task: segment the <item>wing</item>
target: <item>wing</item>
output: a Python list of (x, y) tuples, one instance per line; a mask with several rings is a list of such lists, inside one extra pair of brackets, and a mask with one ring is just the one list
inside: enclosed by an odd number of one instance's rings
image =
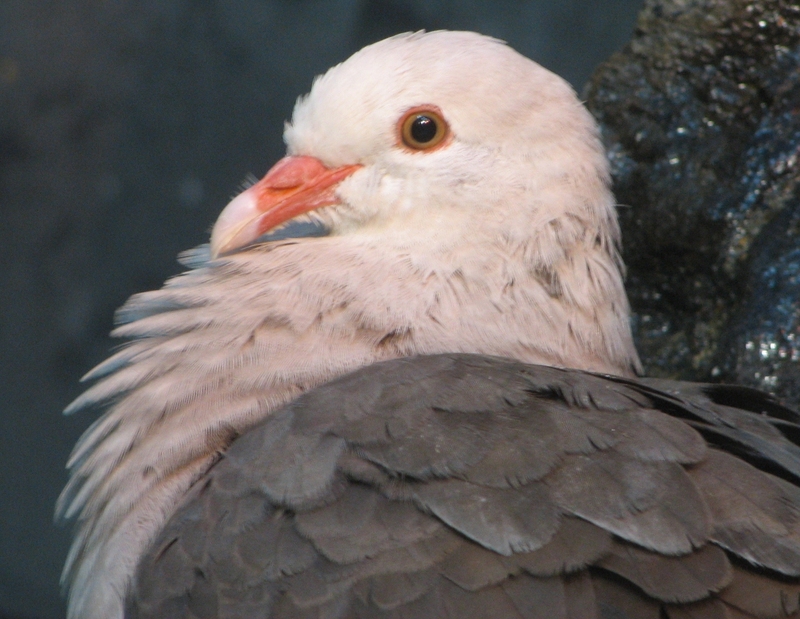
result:
[(234, 442), (225, 456), (191, 491), (144, 558), (126, 603), (128, 617), (425, 618), (723, 618), (800, 616), (800, 418), (763, 394), (747, 389), (652, 380), (628, 380), (471, 355), (441, 355), (379, 363), (309, 392)]

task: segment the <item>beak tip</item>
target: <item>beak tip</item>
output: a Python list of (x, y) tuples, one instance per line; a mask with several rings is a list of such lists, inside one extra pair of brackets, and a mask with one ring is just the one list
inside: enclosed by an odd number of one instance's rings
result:
[(211, 258), (215, 259), (249, 243), (259, 236), (258, 227), (258, 221), (262, 214), (259, 210), (256, 198), (251, 190), (246, 190), (234, 198), (222, 211), (212, 229), (210, 240)]

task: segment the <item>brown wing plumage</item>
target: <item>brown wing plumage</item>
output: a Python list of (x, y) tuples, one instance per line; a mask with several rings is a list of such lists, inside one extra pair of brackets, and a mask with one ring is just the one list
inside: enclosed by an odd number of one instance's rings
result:
[(800, 417), (759, 392), (743, 388), (609, 377), (472, 355), (445, 355), (398, 360), (372, 366), (309, 392), (234, 442), (223, 458), (194, 487), (140, 564), (127, 604), (128, 617), (424, 618), (723, 618), (800, 616)]

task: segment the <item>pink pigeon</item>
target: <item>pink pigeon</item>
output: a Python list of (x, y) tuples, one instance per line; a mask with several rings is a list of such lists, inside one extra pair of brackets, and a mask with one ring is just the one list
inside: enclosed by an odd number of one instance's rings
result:
[[(469, 618), (780, 617), (800, 614), (800, 417), (765, 395), (750, 389), (643, 379), (632, 339), (609, 168), (596, 124), (565, 81), (496, 40), (464, 31), (402, 34), (366, 47), (316, 80), (309, 94), (299, 99), (285, 133), (288, 154), (221, 212), (206, 252), (192, 254), (189, 270), (156, 291), (136, 295), (119, 311), (116, 335), (130, 342), (86, 377), (97, 380), (67, 411), (100, 405), (107, 411), (81, 438), (68, 463), (72, 476), (59, 501), (58, 515), (78, 521), (64, 572), (70, 619), (161, 617)], [(296, 221), (312, 221), (328, 230), (324, 237), (265, 240), (264, 235)]]

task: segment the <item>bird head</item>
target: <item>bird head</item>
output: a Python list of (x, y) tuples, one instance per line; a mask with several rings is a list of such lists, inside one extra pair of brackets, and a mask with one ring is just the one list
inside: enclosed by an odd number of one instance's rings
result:
[(554, 261), (546, 256), (588, 233), (608, 246), (615, 246), (618, 233), (608, 181), (607, 164), (593, 120), (564, 80), (494, 39), (467, 32), (436, 32), (399, 35), (369, 46), (316, 79), (309, 94), (299, 99), (284, 133), (289, 155), (274, 165), (263, 179), (239, 195), (225, 208), (214, 227), (210, 243), (214, 257), (243, 249), (271, 230), (301, 216), (322, 224), (332, 235), (375, 235), (390, 243), (436, 249), (498, 236), (511, 246), (530, 245), (533, 253), (546, 262)]

